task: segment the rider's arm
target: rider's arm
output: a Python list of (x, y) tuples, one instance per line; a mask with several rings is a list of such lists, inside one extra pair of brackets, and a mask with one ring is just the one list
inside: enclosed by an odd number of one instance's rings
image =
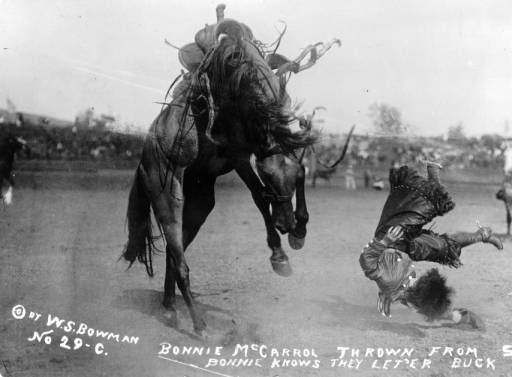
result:
[(371, 249), (378, 252), (382, 251), (390, 247), (403, 236), (403, 228), (399, 226), (396, 226), (389, 228), (387, 232), (382, 239), (373, 238), (368, 244), (364, 247), (363, 252), (368, 249)]

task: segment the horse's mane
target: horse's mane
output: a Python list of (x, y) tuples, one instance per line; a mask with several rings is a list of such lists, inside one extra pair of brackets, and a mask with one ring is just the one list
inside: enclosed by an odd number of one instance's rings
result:
[[(260, 144), (266, 141), (269, 136), (284, 149), (291, 150), (308, 146), (316, 142), (316, 137), (306, 130), (293, 133), (289, 125), (296, 119), (289, 106), (285, 89), (285, 81), (279, 80), (272, 71), (265, 60), (261, 45), (247, 40), (225, 36), (207, 58), (208, 63), (204, 70), (209, 73), (211, 94), (221, 117), (225, 119), (231, 117), (236, 117), (240, 120), (248, 139)], [(199, 83), (199, 79), (194, 82)]]

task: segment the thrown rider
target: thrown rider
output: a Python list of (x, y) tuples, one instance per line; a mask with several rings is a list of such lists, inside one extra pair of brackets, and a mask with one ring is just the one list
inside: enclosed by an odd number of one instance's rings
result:
[(437, 216), (441, 216), (453, 209), (455, 205), (450, 196), (439, 180), (440, 165), (433, 162), (427, 162), (428, 179), (420, 176), (417, 171), (406, 166), (391, 169), (389, 177), (390, 185), (390, 193), (384, 206), (381, 217), (373, 238), (363, 249), (359, 261), (365, 275), (376, 282), (379, 289), (378, 298), (378, 309), (381, 314), (390, 317), (390, 304), (397, 301), (416, 310), (429, 320), (442, 319), (451, 319), (457, 322), (469, 323), (474, 327), (482, 326), (481, 320), (473, 313), (464, 309), (451, 309), (451, 296), (454, 290), (447, 286), (445, 277), (441, 276), (436, 268), (432, 268), (416, 280), (413, 261), (429, 261), (457, 268), (462, 265), (460, 258), (462, 248), (478, 242), (489, 243), (499, 250), (503, 248), (501, 240), (487, 227), (481, 227), (474, 233), (461, 232), (450, 234), (438, 234), (423, 227)]

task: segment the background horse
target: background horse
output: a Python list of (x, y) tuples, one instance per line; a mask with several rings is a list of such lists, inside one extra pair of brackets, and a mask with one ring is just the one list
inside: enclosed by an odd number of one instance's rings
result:
[(14, 182), (13, 163), (15, 154), (22, 149), (26, 148), (26, 141), (19, 137), (9, 134), (0, 140), (0, 199), (7, 205), (11, 204)]
[[(298, 237), (305, 235), (305, 219), (301, 218), (305, 211), (293, 212), (292, 196), (298, 184), (298, 209), (305, 209), (303, 186), (304, 167), (295, 155), (296, 150), (310, 146), (315, 140), (307, 129), (292, 133), (289, 124), (296, 118), (290, 109), (290, 100), (285, 90), (285, 70), (278, 76), (271, 69), (247, 27), (232, 20), (225, 20), (217, 24), (215, 34), (217, 41), (194, 72), (186, 76), (174, 91), (175, 98), (163, 109), (150, 128), (129, 197), (128, 212), (129, 237), (124, 257), (132, 263), (137, 259), (144, 264), (149, 275), (153, 276), (152, 259), (152, 240), (150, 213), (151, 207), (165, 239), (166, 247), (166, 270), (163, 305), (167, 308), (172, 321), (176, 321), (175, 288), (177, 284), (190, 311), (195, 331), (201, 333), (205, 328), (205, 323), (195, 309), (189, 284), (189, 269), (183, 253), (192, 241), (214, 206), (214, 185), (217, 177), (234, 169), (251, 190), (254, 199), (263, 216), (272, 237), (276, 235), (274, 227), (283, 233), (299, 230)], [(274, 269), (284, 275), (290, 272), (287, 257), (280, 247), (273, 247), (271, 260)], [(268, 202), (272, 202), (272, 214), (268, 208)]]

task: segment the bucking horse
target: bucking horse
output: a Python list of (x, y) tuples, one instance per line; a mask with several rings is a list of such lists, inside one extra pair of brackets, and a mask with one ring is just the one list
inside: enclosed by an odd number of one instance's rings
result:
[[(265, 52), (263, 44), (255, 39), (249, 27), (233, 19), (224, 19), (222, 5), (217, 10), (217, 23), (206, 27), (196, 34), (195, 42), (180, 49), (179, 58), (188, 71), (174, 88), (171, 101), (166, 103), (150, 127), (129, 196), (128, 211), (128, 243), (123, 255), (132, 264), (137, 260), (145, 265), (148, 275), (153, 276), (152, 254), (154, 249), (151, 219), (151, 207), (165, 242), (166, 266), (163, 303), (172, 324), (177, 324), (175, 289), (176, 283), (189, 310), (195, 331), (201, 335), (207, 326), (194, 305), (189, 279), (189, 270), (184, 253), (215, 205), (214, 187), (217, 177), (235, 170), (251, 191), (254, 202), (262, 214), (266, 225), (268, 246), (272, 249), (271, 265), (278, 274), (289, 275), (291, 271), (287, 256), (283, 250), (278, 232), (289, 235), (291, 247), (300, 248), (304, 243), (308, 218), (304, 190), (305, 170), (302, 164), (303, 151), (316, 141), (306, 122), (292, 111), (291, 101), (286, 91), (286, 84), (291, 72), (299, 72), (309, 67), (335, 43), (310, 45), (297, 59), (291, 61), (273, 52)], [(303, 126), (294, 131), (289, 125), (295, 121)], [(294, 192), (296, 197), (295, 212), (292, 203)], [(306, 63), (302, 62), (309, 53), (310, 58)]]

